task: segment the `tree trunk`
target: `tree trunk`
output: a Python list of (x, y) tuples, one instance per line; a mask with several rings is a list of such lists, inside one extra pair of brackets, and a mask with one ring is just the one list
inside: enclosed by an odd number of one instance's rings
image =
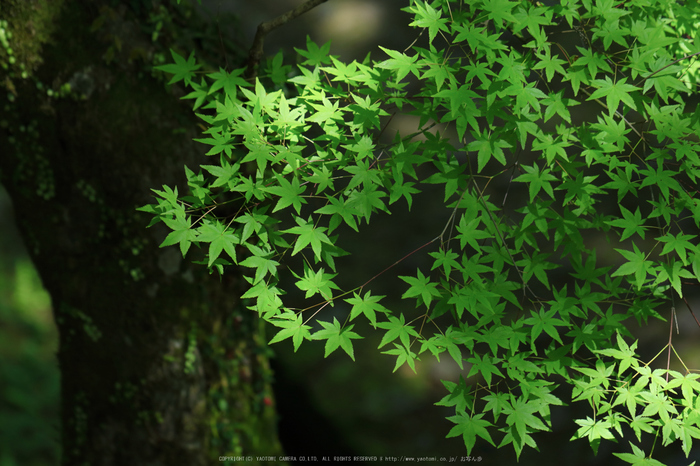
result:
[[(150, 187), (179, 184), (185, 190), (183, 164), (196, 171), (204, 150), (191, 140), (198, 135), (190, 101), (179, 101), (150, 70), (155, 54), (167, 54), (167, 47), (152, 40), (159, 14), (165, 18), (157, 31), (168, 47), (188, 40), (200, 24), (152, 1), (126, 2), (131, 6), (112, 8), (113, 2), (64, 2), (61, 8), (49, 0), (5, 2), (0, 12), (14, 36), (9, 40), (15, 59), (0, 75), (3, 91), (0, 97), (0, 179), (13, 201), (17, 223), (52, 302), (60, 336), (59, 361), (61, 376), (63, 465), (210, 465), (222, 455), (279, 455), (265, 340), (259, 320), (239, 302), (242, 281), (233, 268), (221, 279), (190, 263), (196, 249), (184, 260), (175, 248), (158, 249), (166, 231), (158, 225), (146, 230), (150, 216), (136, 212), (136, 207), (152, 202)], [(7, 49), (0, 51), (0, 61), (9, 62)], [(186, 45), (202, 45), (204, 38)]]

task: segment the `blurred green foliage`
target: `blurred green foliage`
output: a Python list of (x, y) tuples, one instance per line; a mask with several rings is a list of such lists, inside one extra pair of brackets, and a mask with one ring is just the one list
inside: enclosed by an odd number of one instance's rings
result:
[[(25, 466), (58, 464), (59, 452), (59, 373), (55, 357), (58, 341), (58, 337), (52, 318), (50, 300), (31, 262), (21, 248), (17, 248), (10, 254), (4, 253), (0, 255), (0, 466)], [(0, 239), (4, 242), (14, 243), (7, 236), (6, 228), (2, 228)], [(1, 223), (8, 222), (6, 216)]]

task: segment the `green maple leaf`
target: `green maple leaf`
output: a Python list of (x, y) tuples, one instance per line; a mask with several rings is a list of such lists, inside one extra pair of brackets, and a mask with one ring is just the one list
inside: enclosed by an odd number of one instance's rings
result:
[(332, 215), (328, 229), (329, 233), (333, 231), (343, 221), (353, 229), (353, 230), (358, 231), (357, 223), (354, 216), (359, 212), (349, 207), (348, 202), (328, 195), (326, 197), (330, 203), (316, 210), (315, 213)]
[(434, 9), (430, 4), (421, 2), (418, 0), (411, 9), (415, 13), (416, 19), (409, 25), (428, 29), (429, 33), (429, 41), (431, 44), (439, 31), (449, 32), (449, 28), (447, 26), (448, 18), (442, 18), (442, 13), (440, 9)]
[(257, 107), (266, 112), (270, 112), (274, 111), (274, 106), (278, 99), (282, 95), (281, 91), (276, 91), (268, 94), (265, 88), (256, 77), (255, 89), (255, 93), (245, 88), (240, 88), (241, 91), (250, 102), (251, 106)]
[(696, 279), (700, 282), (700, 252), (696, 252), (693, 254), (692, 267), (693, 273)]
[(412, 187), (416, 184), (412, 182), (403, 182), (400, 172), (395, 177), (395, 183), (391, 187), (391, 191), (389, 203), (390, 205), (398, 200), (403, 196), (406, 200), (408, 205), (409, 211), (411, 210), (413, 198), (412, 195), (422, 192), (419, 189)]
[(511, 10), (519, 4), (506, 0), (485, 0), (483, 6), (484, 10), (488, 12), (488, 18), (494, 21), (494, 22), (499, 28), (503, 28), (503, 20), (507, 23), (517, 23), (516, 18), (511, 14)]
[(595, 453), (597, 453), (598, 448), (601, 439), (614, 440), (615, 437), (611, 431), (612, 425), (608, 419), (600, 419), (596, 420), (588, 417), (585, 420), (581, 419), (574, 420), (580, 427), (572, 438), (572, 440), (587, 437)]
[(163, 185), (163, 191), (155, 190), (157, 189), (152, 189), (152, 191), (162, 198), (167, 201), (167, 203), (174, 207), (179, 206), (178, 194), (178, 190), (177, 185), (173, 190), (169, 186)]
[(211, 185), (211, 187), (218, 187), (226, 185), (235, 178), (240, 168), (239, 164), (232, 165), (225, 160), (224, 159), (220, 165), (201, 165), (201, 167), (217, 178)]
[[(282, 292), (274, 286), (267, 283), (263, 280), (260, 280), (241, 296), (241, 299), (255, 298), (256, 302), (255, 306), (250, 306), (249, 309), (256, 311), (260, 316), (267, 320), (278, 316), (283, 303), (280, 298)], [(245, 275), (244, 278), (248, 283), (252, 284), (254, 279)]]
[(459, 378), (459, 383), (455, 383), (450, 381), (442, 380), (441, 381), (445, 387), (450, 393), (444, 397), (438, 402), (434, 405), (450, 407), (454, 406), (457, 413), (464, 412), (473, 402), (473, 398), (470, 394), (471, 386), (467, 386), (463, 377), (460, 373)]
[(262, 280), (268, 273), (273, 276), (275, 276), (277, 272), (277, 268), (280, 264), (270, 258), (275, 254), (271, 251), (265, 251), (255, 245), (247, 244), (246, 245), (253, 255), (240, 262), (239, 265), (256, 269), (253, 285)]
[(320, 69), (316, 66), (312, 71), (302, 66), (297, 67), (302, 74), (293, 77), (289, 79), (290, 83), (298, 84), (301, 93), (304, 94), (304, 91), (308, 89), (312, 89), (316, 88), (319, 84), (320, 76)]
[(615, 121), (615, 117), (605, 114), (597, 116), (597, 122), (592, 124), (591, 128), (599, 131), (595, 138), (599, 143), (602, 149), (606, 152), (613, 152), (619, 150), (623, 150), (625, 144), (629, 143), (629, 139), (625, 135), (631, 131), (622, 119)]
[(302, 108), (291, 108), (290, 110), (289, 101), (282, 94), (279, 98), (278, 114), (272, 124), (272, 127), (278, 129), (278, 131), (283, 132), (288, 129), (303, 126), (303, 122), (301, 120), (305, 112)]
[(700, 391), (700, 382), (697, 380), (700, 379), (700, 374), (694, 373), (690, 373), (685, 375), (678, 374), (672, 378), (666, 387), (667, 390), (670, 390), (679, 386), (680, 386), (685, 401), (687, 406), (692, 406), (697, 395)]
[(629, 93), (640, 89), (639, 87), (628, 84), (625, 84), (627, 78), (622, 78), (618, 81), (614, 83), (607, 75), (604, 80), (595, 79), (591, 83), (598, 88), (587, 100), (591, 100), (605, 97), (608, 110), (611, 117), (615, 114), (621, 101), (636, 111), (637, 107)]
[(353, 174), (353, 176), (345, 190), (350, 190), (360, 185), (360, 184), (365, 188), (373, 189), (380, 184), (380, 179), (381, 171), (371, 167), (369, 160), (365, 160), (359, 161), (359, 159), (355, 165), (350, 165), (344, 168), (346, 172)]
[(487, 402), (483, 410), (485, 412), (491, 410), (493, 414), (494, 420), (496, 423), (500, 415), (506, 407), (510, 405), (509, 397), (507, 393), (499, 392), (493, 393), (492, 393), (483, 397), (482, 399)]
[(223, 89), (226, 95), (233, 99), (236, 97), (238, 87), (242, 87), (249, 86), (249, 83), (241, 75), (244, 73), (245, 69), (241, 68), (228, 73), (224, 69), (220, 68), (218, 72), (209, 74), (208, 77), (212, 78), (214, 81), (209, 90), (209, 95), (221, 89)]
[(537, 52), (537, 57), (540, 61), (532, 69), (540, 69), (544, 68), (548, 83), (552, 80), (555, 72), (557, 72), (564, 76), (566, 75), (566, 72), (561, 65), (568, 62), (557, 57), (551, 57), (551, 48), (547, 47), (545, 50), (545, 56)]
[(171, 54), (175, 62), (174, 64), (158, 65), (160, 66), (153, 67), (158, 70), (173, 74), (173, 76), (168, 84), (172, 84), (184, 80), (186, 85), (190, 85), (195, 74), (195, 71), (199, 69), (202, 66), (196, 63), (194, 56), (194, 51), (192, 51), (188, 59), (186, 60), (180, 55), (171, 49)]
[(527, 135), (530, 134), (536, 137), (540, 129), (534, 122), (539, 119), (538, 115), (530, 113), (524, 112), (519, 115), (519, 118), (510, 122), (510, 124), (514, 124), (517, 130), (521, 146), (523, 149), (526, 145), (527, 139)]
[(594, 250), (588, 254), (587, 259), (584, 266), (580, 257), (572, 257), (572, 265), (576, 273), (570, 274), (574, 277), (593, 284), (598, 284), (602, 286), (602, 283), (598, 277), (604, 275), (611, 267), (600, 268), (596, 268), (596, 252)]
[(377, 209), (389, 212), (381, 198), (386, 197), (386, 194), (373, 184), (369, 186), (364, 186), (362, 190), (352, 190), (348, 198), (347, 203), (348, 207), (356, 211), (358, 216), (362, 216), (369, 222), (372, 213)]
[(660, 254), (663, 255), (667, 254), (672, 251), (675, 251), (681, 259), (684, 265), (688, 265), (687, 254), (686, 250), (695, 251), (696, 248), (694, 244), (689, 241), (697, 237), (697, 235), (689, 235), (680, 233), (675, 236), (669, 233), (663, 236), (655, 238), (658, 241), (665, 243), (663, 248)]
[(292, 233), (298, 235), (293, 248), (292, 255), (295, 255), (305, 247), (310, 244), (317, 259), (320, 260), (321, 258), (322, 243), (334, 245), (325, 233), (326, 227), (316, 227), (311, 220), (311, 217), (306, 221), (299, 217), (296, 217), (297, 226), (283, 231), (283, 233)]
[(269, 322), (278, 327), (282, 328), (272, 339), (269, 344), (272, 344), (284, 340), (291, 337), (293, 341), (295, 353), (296, 352), (304, 338), (310, 339), (311, 335), (309, 331), (311, 327), (303, 324), (302, 315), (290, 311), (284, 313), (268, 320)]
[(540, 111), (540, 100), (544, 99), (548, 96), (534, 85), (537, 83), (531, 82), (524, 86), (520, 83), (517, 83), (510, 86), (503, 91), (506, 95), (515, 96), (516, 98), (516, 111), (521, 112), (528, 105), (534, 109), (538, 114)]
[(580, 67), (575, 66), (571, 66), (566, 70), (566, 74), (563, 81), (570, 81), (574, 95), (574, 96), (578, 96), (578, 91), (579, 93), (581, 83), (588, 85), (589, 79), (584, 69)]
[(376, 147), (371, 137), (367, 135), (363, 135), (360, 137), (359, 135), (355, 137), (354, 144), (349, 144), (341, 146), (348, 150), (357, 154), (356, 159), (358, 160), (362, 160), (367, 157), (371, 157)]
[(293, 206), (297, 214), (300, 214), (302, 204), (306, 204), (307, 202), (302, 196), (305, 190), (305, 186), (301, 186), (298, 177), (293, 177), (291, 182), (289, 181), (283, 176), (278, 173), (275, 176), (280, 186), (263, 187), (262, 190), (278, 196), (280, 196), (280, 198), (273, 210), (273, 213), (289, 206)]
[(484, 41), (484, 33), (486, 29), (485, 27), (477, 28), (472, 24), (465, 25), (457, 23), (452, 27), (460, 33), (454, 38), (453, 43), (458, 43), (466, 40), (470, 48), (472, 53), (474, 53), (479, 45)]
[(399, 338), (403, 346), (408, 347), (410, 343), (410, 336), (418, 337), (419, 336), (413, 327), (406, 325), (404, 316), (400, 313), (399, 318), (389, 315), (389, 322), (381, 322), (377, 323), (377, 327), (387, 330), (387, 332), (382, 339), (378, 348), (380, 348), (398, 338)]
[(326, 274), (322, 268), (315, 272), (305, 264), (304, 277), (295, 283), (299, 289), (306, 292), (304, 298), (308, 298), (316, 294), (320, 294), (325, 300), (332, 300), (332, 289), (340, 289), (331, 280), (337, 275), (333, 274)]
[[(623, 404), (627, 407), (628, 411), (633, 419), (636, 417), (636, 409), (637, 403), (642, 402), (640, 394), (643, 389), (637, 385), (618, 387), (616, 390), (617, 395), (612, 406), (614, 407)], [(636, 433), (640, 430), (633, 427)], [(629, 426), (633, 426), (631, 422)]]
[[(224, 121), (231, 123), (240, 116), (244, 118), (249, 115), (252, 117), (248, 111), (243, 108), (237, 100), (228, 95), (226, 95), (223, 103), (216, 101), (215, 105), (216, 111), (216, 115), (214, 119), (215, 122), (220, 121)], [(215, 126), (205, 132), (208, 133), (219, 132), (223, 131), (223, 128)], [(251, 125), (253, 130), (257, 131), (257, 127)]]
[(444, 83), (450, 76), (450, 72), (448, 68), (441, 63), (437, 63), (429, 61), (422, 61), (419, 63), (427, 65), (428, 69), (425, 71), (421, 77), (421, 80), (425, 80), (429, 77), (435, 81), (437, 90), (439, 91)]
[(207, 222), (197, 230), (198, 234), (197, 241), (210, 243), (208, 254), (209, 257), (208, 264), (209, 268), (219, 256), (223, 250), (236, 262), (235, 244), (240, 244), (240, 234), (236, 233), (228, 228), (220, 222), (215, 222)]
[(326, 42), (323, 46), (320, 47), (307, 35), (306, 41), (307, 51), (296, 48), (293, 49), (306, 59), (301, 63), (304, 64), (314, 66), (319, 66), (324, 64), (328, 64), (331, 62), (330, 57), (330, 42)]
[(636, 198), (637, 194), (637, 189), (639, 186), (639, 182), (632, 180), (633, 175), (636, 171), (635, 167), (631, 164), (627, 164), (624, 171), (619, 168), (616, 168), (616, 174), (611, 171), (606, 171), (611, 181), (602, 186), (601, 189), (616, 189), (618, 192), (618, 204), (628, 192), (632, 193)]
[(396, 70), (396, 82), (400, 82), (404, 77), (410, 73), (413, 73), (416, 77), (420, 77), (419, 68), (416, 62), (418, 58), (417, 54), (410, 57), (403, 53), (379, 46), (385, 53), (391, 57), (391, 58), (376, 65), (377, 67), (392, 70)]
[(633, 244), (634, 252), (620, 249), (614, 249), (624, 256), (628, 261), (620, 266), (611, 276), (613, 277), (634, 274), (637, 288), (640, 289), (646, 280), (647, 273), (652, 265), (651, 261), (646, 260), (645, 254), (640, 251), (634, 243)]
[[(635, 368), (639, 366), (639, 363), (636, 357), (635, 350), (637, 346), (637, 341), (634, 342), (631, 347), (625, 342), (619, 332), (617, 332), (617, 343), (619, 349), (611, 348), (607, 348), (600, 350), (596, 350), (595, 353), (601, 354), (613, 357), (618, 360), (618, 375), (620, 375), (631, 366)], [(630, 409), (630, 414), (634, 416), (634, 409)]]
[[(639, 170), (639, 174), (644, 176), (641, 186), (642, 188), (646, 186), (657, 186), (666, 201), (671, 199), (669, 192), (670, 189), (681, 193), (683, 190), (678, 182), (674, 177), (676, 172), (664, 169), (664, 163), (659, 163), (655, 171), (650, 167)], [(661, 206), (668, 208), (668, 202), (659, 204)], [(652, 217), (655, 215), (649, 215)]]
[(504, 165), (506, 164), (505, 154), (502, 149), (512, 147), (511, 144), (504, 140), (499, 132), (492, 133), (486, 130), (482, 133), (471, 131), (476, 140), (469, 143), (467, 147), (467, 151), (477, 151), (478, 169), (480, 173), (492, 157)]
[(471, 247), (478, 252), (481, 252), (481, 247), (477, 241), (492, 236), (484, 229), (479, 227), (481, 222), (480, 218), (471, 218), (471, 214), (463, 214), (457, 227), (459, 234), (457, 237), (460, 241), (461, 250), (465, 248), (468, 243)]
[(362, 97), (354, 94), (351, 94), (355, 103), (348, 106), (348, 109), (353, 112), (353, 122), (364, 127), (365, 129), (376, 128), (380, 127), (380, 117), (388, 114), (381, 106), (381, 102), (372, 100), (369, 96)]
[(319, 167), (310, 167), (310, 171), (312, 172), (312, 175), (304, 178), (307, 182), (316, 184), (316, 193), (314, 194), (319, 194), (328, 188), (334, 190), (333, 176), (333, 172), (330, 171), (326, 163)]
[(645, 220), (643, 220), (638, 206), (634, 214), (621, 205), (620, 204), (620, 209), (623, 215), (623, 219), (618, 218), (609, 222), (610, 225), (616, 227), (624, 229), (621, 235), (620, 241), (623, 241), (636, 233), (640, 235), (643, 240), (645, 237), (645, 231), (646, 227), (644, 227)]
[(487, 63), (479, 62), (475, 63), (471, 62), (463, 68), (468, 72), (465, 81), (471, 81), (474, 77), (478, 77), (484, 86), (489, 86), (493, 80), (488, 77), (497, 75), (492, 71)]
[(350, 319), (351, 320), (363, 313), (375, 328), (377, 324), (376, 317), (376, 312), (385, 313), (389, 311), (382, 305), (378, 302), (385, 297), (382, 295), (372, 296), (370, 290), (362, 297), (355, 292), (353, 297), (344, 301), (353, 306), (351, 310)]
[[(612, 453), (617, 457), (629, 464), (636, 466), (664, 466), (664, 464), (654, 459), (647, 457), (644, 451), (639, 448), (634, 444), (630, 443), (633, 453)], [(644, 418), (638, 417), (633, 420), (634, 424), (635, 432), (639, 432), (639, 427), (640, 425), (645, 432), (651, 433), (655, 432), (656, 429), (650, 425), (652, 421), (648, 418)]]
[(603, 16), (606, 21), (615, 21), (622, 17), (622, 16), (629, 15), (631, 12), (623, 8), (619, 8), (620, 5), (614, 0), (596, 0), (595, 5), (593, 9), (594, 14)]
[(563, 98), (564, 89), (556, 93), (551, 93), (541, 102), (547, 107), (545, 111), (544, 118), (545, 122), (554, 115), (557, 114), (568, 123), (571, 124), (571, 120), (569, 108), (579, 104), (580, 103), (572, 99)]
[(531, 317), (524, 319), (524, 323), (532, 326), (531, 333), (531, 338), (533, 345), (537, 338), (543, 331), (559, 343), (563, 345), (563, 343), (556, 328), (558, 326), (568, 327), (570, 325), (562, 320), (555, 317), (556, 311), (554, 308), (547, 311), (543, 308), (541, 308), (538, 314), (533, 309), (531, 312)]
[(604, 49), (608, 50), (613, 41), (626, 48), (629, 47), (625, 37), (629, 37), (630, 33), (630, 29), (620, 26), (619, 21), (615, 20), (616, 21), (606, 21), (601, 28), (593, 28), (594, 33), (593, 36), (593, 41), (598, 37), (603, 37)]
[(244, 224), (243, 228), (241, 242), (244, 243), (254, 233), (258, 234), (265, 242), (267, 238), (267, 233), (264, 227), (268, 226), (270, 227), (279, 221), (269, 216), (265, 215), (268, 207), (264, 207), (259, 209), (257, 208), (252, 211), (239, 216), (234, 219), (237, 223)]
[(319, 123), (323, 128), (326, 123), (333, 124), (344, 119), (342, 113), (344, 109), (339, 107), (339, 101), (332, 102), (324, 97), (321, 102), (321, 105), (311, 103), (311, 107), (316, 111), (311, 112), (311, 116), (307, 117), (306, 121)]
[(431, 338), (433, 344), (438, 348), (442, 350), (447, 350), (450, 355), (463, 371), (463, 359), (461, 351), (457, 343), (460, 343), (453, 337), (453, 329), (451, 326), (445, 334), (439, 334)]
[(580, 47), (576, 46), (581, 56), (574, 62), (575, 66), (586, 66), (589, 72), (591, 79), (595, 79), (599, 69), (609, 72), (613, 72), (604, 56), (592, 49)]
[(196, 99), (192, 110), (195, 110), (201, 106), (204, 102), (209, 93), (205, 81), (203, 77), (199, 85), (194, 82), (191, 83), (191, 86), (194, 90), (190, 93), (182, 97), (182, 99)]
[[(529, 65), (524, 56), (513, 48), (503, 47), (510, 53), (500, 52), (500, 57), (499, 62), (502, 66), (498, 76), (503, 85), (508, 84), (513, 85), (514, 92), (507, 95), (518, 95), (518, 89), (522, 90), (523, 83), (527, 81), (526, 76), (530, 74)], [(496, 97), (495, 94), (492, 99)]]
[(503, 411), (507, 416), (506, 423), (514, 428), (520, 439), (524, 439), (529, 431), (534, 430), (540, 430), (545, 431), (549, 430), (542, 420), (536, 414), (539, 410), (539, 405), (528, 400), (523, 397), (516, 398), (511, 394), (511, 401), (510, 405), (505, 407)]
[(185, 256), (192, 242), (196, 240), (197, 236), (197, 232), (191, 228), (191, 218), (179, 215), (172, 219), (166, 218), (163, 219), (166, 224), (169, 228), (173, 229), (161, 244), (160, 247), (170, 246), (179, 243), (181, 252), (183, 257)]
[(452, 268), (459, 269), (460, 267), (459, 263), (455, 259), (459, 258), (459, 255), (450, 249), (441, 248), (438, 252), (432, 252), (428, 254), (435, 259), (430, 271), (442, 266), (446, 277), (449, 278)]
[(467, 455), (470, 455), (476, 441), (477, 436), (482, 438), (494, 446), (495, 445), (488, 431), (488, 427), (492, 427), (494, 425), (483, 418), (483, 413), (471, 415), (465, 413), (452, 416), (446, 419), (456, 424), (449, 432), (446, 437), (449, 438), (462, 435), (467, 449)]
[(483, 377), (489, 387), (490, 387), (493, 375), (497, 375), (503, 377), (503, 375), (498, 368), (497, 365), (500, 359), (486, 355), (482, 356), (476, 353), (473, 357), (467, 359), (472, 365), (469, 372), (468, 377), (479, 374)]
[(523, 168), (526, 172), (514, 180), (517, 182), (523, 182), (528, 183), (530, 198), (530, 202), (532, 202), (542, 188), (554, 200), (554, 194), (550, 182), (558, 180), (555, 176), (551, 174), (551, 171), (548, 167), (541, 171), (537, 165), (529, 166), (524, 165)]
[(478, 131), (479, 125), (474, 117), (479, 115), (474, 99), (478, 98), (477, 94), (471, 90), (471, 86), (467, 84), (457, 87), (456, 83), (451, 82), (449, 88), (436, 93), (432, 97), (436, 97), (448, 99), (451, 116), (455, 117), (465, 108), (465, 114), (473, 128)]
[(534, 251), (531, 258), (526, 258), (516, 261), (516, 265), (523, 267), (523, 279), (526, 284), (533, 275), (543, 284), (549, 289), (550, 287), (546, 271), (549, 270), (556, 269), (558, 265), (544, 260), (551, 255)]
[(564, 140), (560, 140), (558, 135), (556, 139), (552, 134), (539, 132), (536, 138), (533, 142), (532, 149), (538, 151), (544, 151), (548, 167), (551, 166), (557, 155), (566, 161), (568, 161), (568, 157), (565, 149), (572, 144)]
[(519, 33), (523, 28), (527, 28), (530, 34), (534, 36), (539, 33), (541, 29), (540, 26), (547, 26), (553, 24), (552, 19), (552, 11), (547, 8), (528, 5), (527, 10), (520, 5), (515, 15), (517, 23), (518, 24), (513, 26), (513, 33)]
[(423, 303), (429, 308), (431, 302), (434, 296), (439, 298), (441, 296), (436, 283), (431, 283), (430, 278), (423, 275), (419, 268), (417, 271), (417, 277), (405, 276), (398, 276), (410, 285), (412, 286), (402, 295), (402, 299), (409, 297), (420, 297)]
[(645, 80), (643, 90), (644, 94), (653, 86), (660, 97), (666, 102), (668, 102), (668, 94), (667, 89), (673, 89), (677, 91), (686, 93), (690, 91), (677, 76), (682, 70), (682, 66), (670, 66), (670, 59), (667, 57), (659, 57), (655, 63), (649, 67), (651, 72)]
[(694, 275), (689, 271), (681, 267), (684, 265), (672, 258), (669, 263), (662, 263), (658, 269), (657, 267), (658, 274), (654, 283), (655, 285), (669, 280), (672, 286), (682, 299), (683, 296), (680, 278), (694, 278)]
[(359, 339), (364, 338), (352, 331), (353, 325), (342, 328), (335, 317), (332, 323), (322, 321), (318, 321), (324, 328), (311, 335), (311, 340), (326, 340), (325, 351), (324, 357), (328, 357), (328, 355), (332, 353), (339, 347), (343, 349), (351, 358), (354, 362), (354, 350), (352, 344), (352, 339)]
[(395, 349), (385, 351), (381, 354), (397, 355), (397, 360), (393, 372), (394, 372), (405, 363), (408, 363), (409, 367), (415, 372), (415, 361), (417, 358), (416, 354), (412, 352), (405, 346), (394, 343)]
[(213, 146), (205, 155), (215, 155), (223, 152), (230, 157), (232, 153), (234, 139), (225, 131), (220, 132), (216, 132), (212, 132), (210, 138), (196, 138), (195, 141)]

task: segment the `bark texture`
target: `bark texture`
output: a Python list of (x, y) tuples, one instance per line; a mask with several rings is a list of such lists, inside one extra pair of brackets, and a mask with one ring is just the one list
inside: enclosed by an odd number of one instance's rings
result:
[[(4, 4), (0, 13), (15, 33), (12, 39), (16, 63), (0, 72), (0, 83), (6, 90), (0, 98), (0, 180), (12, 198), (18, 227), (52, 301), (60, 336), (59, 363), (61, 372), (63, 465), (211, 465), (221, 455), (279, 454), (265, 341), (259, 321), (240, 304), (241, 282), (233, 269), (222, 280), (182, 257), (175, 248), (158, 249), (166, 231), (157, 225), (146, 230), (150, 217), (135, 211), (136, 207), (152, 202), (150, 188), (178, 184), (185, 190), (183, 164), (195, 170), (205, 152), (192, 141), (197, 128), (190, 101), (183, 102), (149, 71), (155, 55), (178, 43), (201, 48), (207, 41), (194, 19), (156, 1), (130, 2), (62, 2), (26, 0)], [(162, 16), (158, 42), (152, 37), (159, 20)], [(22, 79), (20, 62), (29, 76)]]

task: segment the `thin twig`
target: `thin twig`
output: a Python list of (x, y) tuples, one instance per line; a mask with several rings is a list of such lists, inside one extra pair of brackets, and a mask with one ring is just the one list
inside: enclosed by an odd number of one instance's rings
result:
[(263, 48), (265, 36), (271, 31), (321, 4), (328, 0), (308, 0), (308, 1), (289, 11), (269, 21), (261, 23), (257, 29), (253, 44), (249, 52), (245, 76), (249, 80), (253, 80), (257, 75), (257, 71), (258, 65), (263, 55)]
[(699, 328), (700, 326), (700, 321), (698, 321), (698, 319), (695, 315), (690, 305), (685, 296), (683, 298), (684, 301), (695, 321), (698, 326)]
[(673, 345), (672, 344), (672, 337), (673, 323), (675, 312), (675, 308), (672, 307), (672, 315), (670, 321), (669, 337), (668, 346), (667, 364), (666, 373), (666, 383), (669, 379), (670, 363), (671, 353)]
[(691, 54), (680, 58), (657, 70), (645, 77), (644, 77), (642, 81), (646, 81), (647, 80), (656, 74), (662, 71), (667, 68), (676, 64), (683, 60), (691, 58), (695, 56), (700, 55), (700, 51), (695, 53)]
[(426, 243), (410, 252), (371, 278), (359, 287), (359, 290), (361, 290), (367, 285), (375, 279), (389, 270), (420, 250), (430, 245), (441, 237), (439, 236)]

